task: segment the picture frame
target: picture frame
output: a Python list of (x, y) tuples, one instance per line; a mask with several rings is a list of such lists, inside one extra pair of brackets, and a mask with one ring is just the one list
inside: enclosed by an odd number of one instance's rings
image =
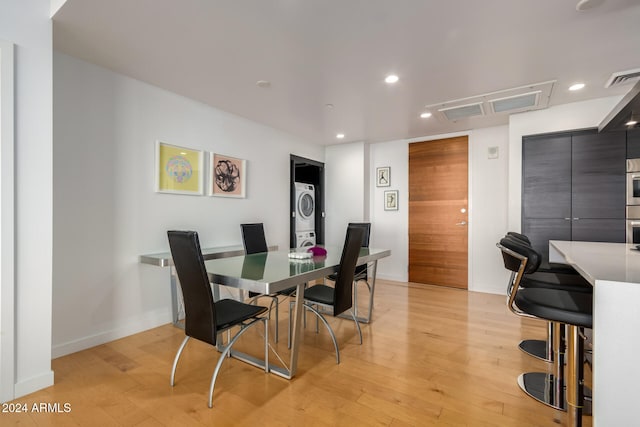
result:
[(390, 167), (386, 166), (388, 167), (380, 167), (376, 168), (376, 186), (379, 187), (386, 187), (390, 186)]
[(196, 150), (185, 147), (170, 144), (157, 140), (155, 150), (155, 191), (161, 193), (181, 194), (190, 195), (202, 195), (204, 185), (204, 152), (201, 150)]
[(384, 210), (387, 211), (391, 211), (398, 210), (398, 190), (386, 190), (388, 191), (384, 191)]
[(246, 198), (246, 175), (247, 169), (246, 160), (220, 154), (211, 152), (209, 155), (210, 159), (209, 163), (210, 165), (208, 177), (208, 194), (211, 196), (238, 198)]

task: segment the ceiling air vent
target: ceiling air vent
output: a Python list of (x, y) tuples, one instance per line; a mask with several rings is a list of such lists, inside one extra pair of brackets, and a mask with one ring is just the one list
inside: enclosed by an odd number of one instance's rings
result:
[(429, 105), (425, 105), (425, 109), (433, 114), (438, 120), (455, 122), (468, 120), (472, 121), (479, 116), (507, 116), (511, 114), (527, 111), (542, 109), (547, 107), (555, 81), (547, 81), (483, 94)]
[(509, 111), (530, 109), (538, 105), (539, 98), (541, 91), (532, 92), (494, 99), (487, 101), (492, 105), (493, 112), (498, 113)]
[(445, 115), (448, 120), (453, 121), (474, 116), (483, 115), (484, 113), (482, 106), (482, 103), (473, 103), (475, 104), (470, 104), (444, 108), (438, 109), (438, 111)]
[(609, 87), (621, 85), (635, 81), (640, 79), (640, 68), (638, 69), (624, 71), (613, 73), (606, 83), (604, 88), (609, 88)]

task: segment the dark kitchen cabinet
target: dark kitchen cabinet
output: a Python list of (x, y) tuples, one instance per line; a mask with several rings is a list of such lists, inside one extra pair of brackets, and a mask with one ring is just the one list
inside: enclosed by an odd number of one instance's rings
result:
[(627, 131), (627, 158), (629, 159), (636, 158), (640, 158), (640, 128), (635, 128)]
[(594, 130), (523, 137), (522, 230), (531, 240), (533, 245), (543, 256), (543, 265), (548, 264), (548, 240), (569, 240), (625, 242), (625, 173), (626, 137), (624, 131), (599, 134)]
[(600, 134), (591, 131), (572, 134), (571, 142), (572, 158), (571, 184), (572, 190), (572, 201), (571, 205), (572, 219), (582, 218), (625, 219), (626, 198), (625, 194), (626, 182), (626, 146), (625, 141), (626, 137), (624, 132), (613, 132)]
[(526, 218), (562, 218), (569, 217), (571, 213), (571, 134), (559, 134), (555, 135), (526, 137), (523, 143), (523, 210)]

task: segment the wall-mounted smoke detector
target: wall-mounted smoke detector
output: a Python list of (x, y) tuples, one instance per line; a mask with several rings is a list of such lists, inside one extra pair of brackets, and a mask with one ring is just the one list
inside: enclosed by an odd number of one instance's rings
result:
[(640, 68), (636, 69), (618, 72), (613, 73), (610, 77), (605, 84), (605, 88), (621, 85), (634, 82), (640, 79)]
[(456, 121), (481, 116), (488, 116), (506, 114), (510, 114), (527, 111), (546, 108), (548, 104), (555, 81), (548, 81), (489, 93), (481, 95), (424, 106), (427, 110), (434, 111), (434, 116), (443, 121)]

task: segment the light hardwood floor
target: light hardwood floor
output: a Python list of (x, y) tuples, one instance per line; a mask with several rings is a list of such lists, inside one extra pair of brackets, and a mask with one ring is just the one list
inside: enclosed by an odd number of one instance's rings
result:
[[(331, 340), (321, 324), (319, 334), (315, 334), (315, 321), (310, 313), (301, 348), (298, 374), (291, 382), (232, 359), (225, 360), (217, 381), (212, 410), (207, 407), (208, 386), (217, 355), (212, 347), (193, 340), (188, 344), (177, 371), (176, 387), (169, 387), (169, 377), (174, 355), (185, 334), (180, 329), (167, 325), (54, 360), (55, 386), (13, 401), (31, 408), (34, 403), (67, 403), (71, 407), (68, 413), (0, 413), (0, 425), (121, 426), (189, 426), (193, 425), (274, 426), (324, 425), (365, 426), (554, 426), (566, 424), (566, 415), (536, 402), (521, 392), (516, 383), (517, 374), (526, 371), (545, 371), (548, 365), (524, 354), (516, 347), (521, 338), (545, 338), (544, 322), (518, 318), (507, 310), (504, 297), (455, 289), (378, 280), (372, 324), (362, 326), (364, 345), (358, 345), (354, 323), (348, 320), (329, 318), (341, 349), (341, 363), (336, 365)], [(286, 358), (287, 303), (281, 303), (281, 341), (273, 347)], [(260, 354), (261, 347), (258, 327), (242, 338), (242, 348)], [(591, 417), (585, 417), (585, 425), (591, 425)]]

